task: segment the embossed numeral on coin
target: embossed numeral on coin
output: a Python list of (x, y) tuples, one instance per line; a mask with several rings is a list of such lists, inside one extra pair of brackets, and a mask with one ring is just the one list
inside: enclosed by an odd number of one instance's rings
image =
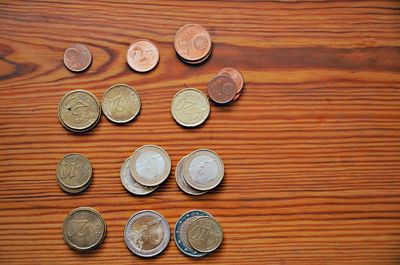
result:
[(211, 233), (211, 228), (199, 225), (198, 225), (193, 228), (194, 233), (191, 236), (192, 239), (199, 240), (206, 240), (209, 236)]
[(72, 178), (76, 177), (76, 171), (77, 167), (75, 166), (79, 163), (77, 162), (64, 162), (61, 169), (61, 178)]

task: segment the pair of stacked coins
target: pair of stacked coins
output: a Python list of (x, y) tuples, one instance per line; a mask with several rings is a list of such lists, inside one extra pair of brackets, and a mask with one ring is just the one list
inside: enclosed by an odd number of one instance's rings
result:
[(212, 101), (218, 104), (224, 105), (232, 102), (236, 100), (240, 97), (244, 85), (244, 81), (243, 77), (239, 71), (232, 67), (228, 67), (222, 69), (217, 75), (209, 81), (208, 86), (208, 95)]
[(209, 149), (198, 149), (188, 155), (183, 157), (178, 163), (175, 172), (176, 181), (180, 189), (186, 193), (192, 195), (201, 195), (217, 187), (221, 182), (224, 176), (224, 163), (220, 156), (215, 152)]
[(156, 190), (160, 184), (164, 182), (170, 174), (171, 166), (171, 161), (167, 152), (161, 147), (154, 145), (145, 145), (136, 149), (134, 153), (121, 165), (120, 175), (121, 181), (126, 190), (135, 195), (146, 195)]
[(87, 189), (91, 182), (92, 176), (92, 166), (89, 160), (84, 156), (80, 154), (75, 153), (71, 153), (64, 156), (59, 162), (57, 166), (56, 172), (56, 176), (57, 182), (62, 190), (68, 193), (72, 193), (74, 194), (79, 193)]

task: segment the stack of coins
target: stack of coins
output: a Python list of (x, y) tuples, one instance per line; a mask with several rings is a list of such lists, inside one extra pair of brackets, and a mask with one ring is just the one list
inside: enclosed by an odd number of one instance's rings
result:
[(71, 194), (79, 193), (87, 189), (91, 182), (92, 172), (92, 167), (90, 161), (84, 156), (80, 154), (75, 153), (71, 153), (64, 156), (59, 162), (57, 166), (56, 175), (57, 182), (62, 190), (68, 193), (73, 193)]
[(92, 56), (90, 51), (87, 47), (82, 44), (72, 44), (70, 47), (65, 50), (63, 58), (64, 65), (71, 71), (76, 72), (80, 72), (86, 70), (90, 65), (92, 61)]
[(105, 221), (99, 212), (92, 208), (86, 207), (80, 207), (71, 211), (67, 216), (64, 221), (62, 231), (63, 237), (66, 244), (71, 248), (75, 250), (82, 251), (88, 251), (94, 249), (100, 245), (103, 241), (106, 235), (106, 225)]
[(90, 130), (96, 126), (99, 121), (101, 117), (101, 106), (99, 102), (96, 97), (92, 93), (85, 90), (75, 90), (65, 94), (61, 100), (58, 107), (58, 117), (61, 124), (67, 129), (73, 132), (80, 133), (86, 132)]
[(228, 67), (222, 69), (214, 78), (209, 81), (208, 86), (208, 95), (212, 101), (218, 104), (224, 105), (232, 102), (236, 100), (240, 97), (244, 85), (244, 81), (243, 77), (239, 71), (232, 67)]
[(145, 210), (136, 213), (131, 216), (126, 225), (124, 231), (124, 237), (126, 245), (131, 252), (142, 257), (152, 257), (157, 255), (163, 251), (168, 245), (170, 238), (170, 228), (166, 219), (160, 214), (154, 211)]
[(179, 58), (184, 62), (190, 64), (199, 64), (207, 60), (211, 54), (212, 50), (212, 44), (211, 37), (209, 33), (205, 28), (200, 25), (196, 24), (187, 24), (180, 28), (176, 33), (174, 40), (174, 44), (175, 50)]
[(199, 149), (182, 158), (178, 163), (175, 172), (176, 181), (180, 189), (186, 193), (192, 195), (201, 195), (217, 187), (221, 182), (224, 176), (224, 165), (222, 160), (216, 152), (208, 149)]
[(182, 215), (176, 222), (174, 230), (174, 236), (175, 242), (179, 250), (187, 256), (199, 258), (207, 255), (215, 250), (221, 245), (223, 238), (223, 231), (221, 226), (215, 218), (207, 212), (199, 210), (192, 210)]
[(131, 157), (125, 160), (121, 167), (120, 174), (121, 181), (126, 190), (135, 195), (145, 195), (150, 193), (157, 189), (158, 186), (166, 180), (170, 173), (171, 167), (171, 161), (167, 152), (159, 146), (153, 145), (144, 145), (135, 150)]
[(144, 39), (139, 39), (134, 42), (129, 46), (126, 57), (127, 62), (130, 68), (138, 72), (147, 72), (155, 68), (159, 61), (159, 51), (156, 45), (152, 42), (148, 40)]

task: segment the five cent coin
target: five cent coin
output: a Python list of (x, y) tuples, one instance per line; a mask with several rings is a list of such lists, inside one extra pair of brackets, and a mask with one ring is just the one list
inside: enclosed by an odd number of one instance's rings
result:
[(234, 99), (237, 90), (235, 81), (229, 76), (222, 75), (218, 75), (212, 79), (208, 84), (208, 94), (211, 99), (216, 103), (221, 104), (225, 104), (230, 102)]
[(242, 75), (239, 71), (234, 68), (230, 67), (226, 67), (228, 68), (224, 68), (217, 74), (220, 75), (226, 75), (232, 78), (234, 81), (236, 85), (236, 94), (240, 93), (243, 88), (244, 82), (243, 76)]
[(92, 60), (92, 56), (90, 50), (85, 46), (81, 44), (72, 44), (70, 47), (65, 50), (63, 58), (64, 63), (66, 67), (70, 70), (75, 72), (79, 72), (83, 71), (88, 68)]
[(159, 60), (159, 52), (157, 47), (152, 41), (141, 39), (134, 42), (129, 46), (126, 58), (129, 66), (134, 70), (138, 72), (146, 72), (152, 70), (157, 64)]
[(178, 55), (186, 61), (199, 62), (210, 53), (212, 45), (211, 38), (209, 32), (205, 28), (200, 25), (196, 24), (187, 24), (180, 28), (176, 33), (174, 41), (174, 46), (176, 51)]

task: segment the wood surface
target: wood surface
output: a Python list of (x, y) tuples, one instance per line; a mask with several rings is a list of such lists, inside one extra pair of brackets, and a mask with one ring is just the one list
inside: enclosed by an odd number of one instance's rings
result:
[[(400, 264), (400, 1), (114, 1), (3, 1), (0, 8), (0, 264), (192, 264), (353, 264)], [(129, 252), (123, 240), (123, 229), (129, 217), (135, 212), (144, 209), (157, 210), (166, 217), (172, 230), (178, 217), (189, 209), (203, 209), (214, 215), (223, 226), (225, 238), (219, 250), (206, 258), (194, 260), (180, 253), (172, 239), (162, 255), (152, 259), (139, 258)], [(57, 117), (57, 106), (63, 94), (74, 89), (87, 89), (100, 99), (107, 88), (116, 83), (127, 83), (138, 90), (142, 100), (141, 113), (134, 121), (124, 126), (114, 125), (103, 116), (95, 129), (83, 135), (72, 134), (61, 126)], [(222, 67), (233, 66), (243, 73), (246, 83), (243, 95), (232, 106), (212, 107), (208, 121), (201, 128), (185, 129), (176, 124), (170, 115), (170, 102), (175, 93), (185, 87), (195, 87), (205, 92), (208, 82)], [(172, 160), (172, 173), (167, 181), (151, 196), (137, 197), (128, 194), (120, 183), (119, 172), (122, 162), (138, 147), (145, 144), (156, 144), (166, 149)], [(200, 147), (212, 148), (224, 159), (226, 173), (223, 183), (214, 192), (198, 197), (188, 196), (178, 189), (173, 173), (180, 157)], [(61, 237), (62, 221), (69, 211), (80, 206), (90, 206), (100, 211), (107, 223), (107, 236), (100, 249), (82, 255), (69, 249)], [(188, 66), (177, 59), (173, 46), (175, 30), (187, 23), (199, 23), (210, 31), (214, 46), (212, 57), (201, 66)], [(73, 197), (61, 191), (55, 179), (56, 164), (64, 154), (76, 151), (88, 156), (94, 168), (93, 181), (88, 191)], [(134, 73), (126, 64), (125, 57), (128, 44), (139, 38), (149, 38), (159, 46), (161, 59), (157, 69), (145, 74)], [(66, 47), (75, 42), (87, 44), (95, 58), (88, 71), (78, 74), (68, 71), (61, 61)]]

